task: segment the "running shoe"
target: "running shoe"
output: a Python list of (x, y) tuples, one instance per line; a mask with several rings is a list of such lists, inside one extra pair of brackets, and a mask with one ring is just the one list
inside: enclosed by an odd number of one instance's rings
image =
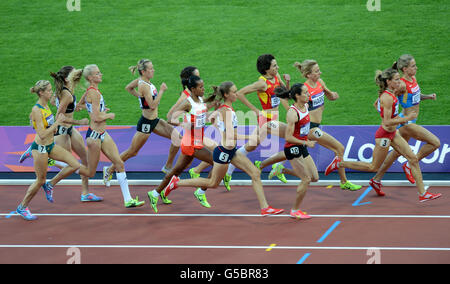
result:
[(200, 177), (200, 174), (196, 173), (194, 170), (194, 168), (192, 168), (189, 170), (190, 178), (192, 179)]
[(156, 191), (154, 190), (152, 191), (149, 191), (147, 194), (149, 198), (150, 202), (150, 204), (155, 213), (157, 213), (158, 212), (157, 205), (159, 198), (159, 194), (155, 196), (153, 195), (153, 191)]
[(111, 183), (110, 180), (111, 182), (112, 177), (112, 173), (109, 173), (109, 167), (105, 166), (103, 168), (103, 183), (104, 183), (106, 187), (110, 187)]
[(125, 207), (127, 208), (140, 207), (144, 205), (145, 203), (145, 201), (139, 201), (137, 195), (135, 199), (132, 199), (127, 202), (125, 202)]
[(22, 216), (25, 220), (30, 221), (36, 220), (37, 218), (36, 216), (32, 215), (28, 207), (24, 208), (20, 205), (19, 205), (16, 210), (16, 214), (17, 213)]
[(421, 196), (419, 196), (419, 201), (422, 202), (423, 202), (435, 199), (441, 197), (442, 195), (441, 193), (433, 194), (434, 193), (425, 192), (425, 194)]
[(311, 217), (310, 215), (307, 215), (307, 213), (300, 210), (291, 210), (290, 215), (290, 217), (297, 219), (303, 220), (308, 219), (312, 218)]
[(202, 189), (198, 188), (194, 193), (194, 195), (198, 201), (199, 201), (202, 206), (207, 208), (211, 208), (211, 206), (208, 202), (205, 193), (201, 193), (198, 191)]
[(261, 163), (263, 162), (256, 160), (255, 160), (254, 164), (261, 172)]
[(280, 214), (284, 212), (284, 209), (277, 209), (273, 208), (270, 206), (269, 206), (266, 208), (261, 209), (261, 215), (264, 216), (271, 215), (275, 215)]
[(409, 163), (404, 163), (402, 166), (404, 172), (409, 182), (413, 184), (415, 183), (415, 180), (412, 174), (411, 169), (408, 164)]
[(164, 204), (172, 204), (172, 201), (168, 199), (165, 195), (165, 190), (163, 190), (160, 194), (162, 201)]
[(230, 191), (231, 190), (230, 183), (230, 182), (232, 178), (232, 176), (228, 174), (225, 174), (224, 178), (223, 179), (223, 183), (227, 191)]
[(345, 184), (340, 183), (340, 187), (343, 191), (344, 190), (356, 191), (362, 188), (362, 186), (360, 185), (356, 185), (352, 183), (349, 181), (348, 180)]
[(164, 194), (166, 198), (170, 193), (170, 192), (178, 187), (177, 184), (180, 179), (177, 176), (173, 175), (169, 183), (164, 189)]
[(55, 202), (54, 201), (53, 196), (53, 187), (50, 182), (47, 182), (42, 185), (42, 187), (43, 189), (47, 200), (51, 203)]
[(32, 152), (31, 145), (20, 157), (19, 159), (19, 163), (23, 163), (23, 161), (32, 156)]
[(273, 165), (272, 164), (272, 169), (270, 173), (269, 174), (268, 178), (271, 179), (274, 177), (272, 176), (277, 176), (278, 179), (284, 183), (287, 183), (287, 180), (282, 172), (285, 167), (284, 166), (282, 163), (277, 163)]
[(385, 194), (381, 189), (382, 185), (381, 182), (373, 180), (373, 178), (369, 181), (369, 185), (374, 189), (378, 196), (385, 196)]
[(167, 168), (166, 166), (162, 166), (164, 167), (160, 170), (165, 174), (166, 174), (170, 172), (171, 170), (171, 168)]
[(103, 201), (103, 198), (101, 197), (99, 197), (92, 193), (88, 193), (90, 194), (82, 195), (81, 196), (81, 202), (98, 202)]
[(338, 169), (339, 168), (339, 164), (341, 161), (341, 159), (337, 156), (336, 155), (332, 162), (328, 165), (325, 171), (325, 176), (329, 175), (332, 172)]

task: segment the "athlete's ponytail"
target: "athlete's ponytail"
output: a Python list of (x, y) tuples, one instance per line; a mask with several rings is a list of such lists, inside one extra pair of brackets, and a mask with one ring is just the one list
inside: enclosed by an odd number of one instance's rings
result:
[[(50, 76), (54, 78), (55, 92), (56, 95), (59, 99), (65, 83), (65, 80), (75, 68), (72, 66), (63, 66), (58, 72), (54, 73), (55, 72), (50, 72)], [(81, 75), (80, 73), (80, 78), (78, 79), (81, 79)]]
[(415, 58), (411, 55), (409, 54), (405, 54), (401, 56), (400, 56), (398, 60), (393, 63), (392, 69), (394, 69), (400, 72), (403, 72), (403, 69), (409, 66), (410, 62)]
[(213, 101), (216, 100), (220, 101), (221, 100), (225, 100), (225, 94), (227, 94), (231, 91), (230, 90), (234, 85), (234, 83), (230, 81), (228, 81), (220, 84), (220, 86), (212, 86), (213, 92), (204, 102), (208, 103)]
[(296, 95), (300, 95), (302, 93), (302, 89), (304, 85), (303, 83), (297, 83), (293, 85), (289, 91), (285, 86), (280, 86), (276, 88), (275, 88), (274, 92), (277, 97), (284, 99), (291, 99), (295, 101), (296, 101)]
[(147, 66), (146, 65), (147, 63), (151, 63), (152, 62), (148, 59), (142, 59), (138, 61), (137, 65), (133, 66), (131, 66), (128, 68), (134, 76), (136, 69), (139, 73), (139, 75), (142, 75), (142, 71), (146, 70)]
[(309, 59), (308, 60), (304, 60), (302, 63), (298, 62), (296, 62), (292, 65), (299, 70), (304, 78), (307, 78), (307, 74), (308, 76), (311, 72), (312, 74), (312, 69), (316, 64), (317, 66), (317, 61)]
[(45, 90), (50, 83), (48, 80), (38, 80), (34, 86), (30, 88), (30, 92), (33, 93), (38, 94), (36, 95), (40, 96), (40, 93)]

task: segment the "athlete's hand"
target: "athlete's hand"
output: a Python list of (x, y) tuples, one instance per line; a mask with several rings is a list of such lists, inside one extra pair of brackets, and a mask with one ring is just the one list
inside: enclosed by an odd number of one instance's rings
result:
[(164, 91), (163, 92), (167, 90), (168, 88), (166, 84), (166, 83), (163, 82), (160, 87), (160, 91)]
[(283, 74), (283, 77), (286, 82), (290, 82), (291, 79), (289, 74)]
[(430, 99), (435, 100), (436, 100), (437, 96), (436, 93), (434, 93), (430, 95)]
[(315, 147), (316, 141), (313, 141), (307, 140), (305, 144), (305, 146), (311, 148)]
[(418, 114), (416, 111), (410, 111), (412, 112), (408, 113), (409, 114), (404, 117), (407, 118), (407, 121), (413, 120), (417, 118)]
[(338, 93), (336, 92), (331, 92), (331, 96), (332, 94), (331, 99), (332, 101), (333, 99), (333, 101), (338, 99), (339, 97)]

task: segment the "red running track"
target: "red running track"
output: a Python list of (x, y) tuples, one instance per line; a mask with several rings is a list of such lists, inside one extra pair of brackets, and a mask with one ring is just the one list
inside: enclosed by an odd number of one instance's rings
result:
[(54, 193), (55, 203), (51, 204), (47, 202), (41, 190), (30, 204), (31, 212), (39, 217), (36, 221), (29, 222), (16, 215), (11, 215), (25, 194), (27, 186), (0, 186), (0, 263), (69, 263), (74, 262), (95, 263), (259, 264), (334, 263), (450, 263), (450, 191), (448, 187), (430, 187), (430, 191), (444, 193), (441, 198), (419, 204), (415, 187), (385, 187), (386, 197), (378, 197), (365, 187), (355, 192), (344, 191), (336, 187), (311, 187), (304, 200), (302, 209), (314, 217), (309, 220), (294, 220), (287, 215), (295, 198), (295, 187), (279, 186), (265, 186), (265, 192), (270, 205), (287, 210), (284, 215), (269, 217), (259, 217), (259, 206), (251, 187), (235, 186), (227, 193), (224, 188), (210, 189), (207, 196), (212, 208), (202, 208), (193, 195), (193, 189), (187, 188), (178, 189), (171, 194), (172, 205), (158, 204), (159, 214), (154, 214), (149, 204), (146, 193), (150, 188), (145, 186), (131, 186), (132, 196), (137, 195), (147, 203), (144, 207), (131, 209), (124, 208), (119, 187), (113, 186), (107, 190), (102, 186), (91, 186), (92, 192), (105, 198), (102, 203), (83, 203), (79, 202), (80, 186), (57, 186)]

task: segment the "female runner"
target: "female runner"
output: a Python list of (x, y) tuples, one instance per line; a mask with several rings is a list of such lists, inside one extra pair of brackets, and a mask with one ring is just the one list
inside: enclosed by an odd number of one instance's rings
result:
[(50, 82), (46, 80), (39, 80), (29, 91), (38, 95), (38, 100), (32, 109), (31, 116), (31, 122), (37, 134), (31, 148), (34, 161), (34, 167), (36, 175), (36, 181), (31, 184), (28, 188), (24, 198), (15, 211), (22, 216), (25, 220), (34, 220), (38, 218), (34, 215), (32, 215), (28, 207), (31, 201), (41, 186), (43, 187), (46, 197), (49, 202), (53, 202), (53, 189), (44, 187), (46, 179), (47, 169), (48, 167), (47, 162), (49, 157), (56, 160), (65, 162), (67, 165), (62, 171), (58, 173), (59, 180), (68, 176), (80, 169), (81, 174), (86, 174), (87, 170), (83, 165), (82, 169), (79, 162), (71, 154), (62, 147), (54, 144), (54, 133), (58, 126), (65, 122), (66, 118), (62, 113), (58, 115), (56, 121), (48, 105), (48, 103), (52, 96), (52, 87)]
[(280, 214), (285, 210), (281, 209), (275, 209), (268, 205), (263, 189), (259, 171), (246, 156), (241, 153), (236, 153), (236, 140), (241, 139), (246, 139), (249, 137), (236, 134), (238, 123), (237, 117), (232, 107), (232, 103), (237, 99), (237, 87), (231, 82), (224, 82), (218, 87), (213, 87), (215, 93), (206, 100), (211, 101), (216, 100), (216, 96), (225, 103), (218, 109), (217, 124), (222, 136), (221, 145), (215, 148), (213, 154), (214, 165), (209, 178), (196, 178), (184, 180), (180, 180), (177, 176), (173, 176), (169, 184), (165, 187), (164, 192), (165, 196), (169, 195), (171, 191), (179, 187), (196, 187), (217, 188), (227, 171), (229, 164), (232, 163), (249, 175), (252, 179), (252, 185), (260, 204), (261, 212), (263, 216), (276, 214)]
[[(399, 116), (403, 117), (411, 112), (419, 113), (420, 101), (428, 99), (436, 100), (436, 94), (430, 94), (428, 95), (422, 94), (416, 79), (417, 67), (415, 59), (410, 55), (406, 54), (401, 56), (394, 64), (393, 69), (400, 71), (403, 75), (401, 79), (399, 101), (403, 109)], [(426, 157), (440, 147), (440, 140), (435, 135), (425, 128), (417, 124), (416, 125), (416, 118), (398, 126), (400, 134), (407, 142), (412, 138), (427, 143), (422, 146), (417, 154), (417, 158), (419, 161)], [(374, 188), (382, 195), (385, 193), (381, 190), (381, 179), (394, 162), (400, 156), (398, 152), (392, 150), (387, 157), (382, 166), (374, 177), (370, 180), (369, 184)], [(416, 183), (411, 173), (411, 169), (407, 163), (403, 163), (402, 167), (408, 179), (411, 183)]]
[[(149, 81), (154, 77), (155, 70), (151, 61), (147, 59), (141, 59), (136, 66), (132, 66), (128, 69), (134, 74), (137, 69), (139, 71), (140, 77), (137, 83), (140, 107), (142, 110), (142, 115), (137, 124), (136, 131), (129, 148), (120, 154), (120, 157), (124, 162), (137, 155), (139, 151), (144, 145), (146, 143), (152, 132), (162, 137), (169, 139), (173, 136), (174, 127), (164, 120), (158, 117), (158, 106), (167, 87), (165, 83), (161, 84), (159, 94), (155, 86)], [(169, 157), (166, 164), (163, 169), (171, 168), (174, 159), (178, 151), (179, 147), (172, 143), (169, 152)], [(104, 183), (108, 186), (112, 176), (112, 174), (115, 170), (114, 166), (110, 165), (109, 167), (104, 167)]]
[[(377, 131), (375, 135), (375, 147), (373, 151), (372, 163), (360, 162), (362, 161), (352, 162), (342, 161), (339, 157), (335, 158), (326, 169), (325, 175), (339, 168), (350, 168), (356, 170), (370, 172), (376, 172), (379, 168), (385, 159), (391, 146), (399, 153), (407, 159), (411, 167), (411, 171), (413, 176), (416, 181), (416, 185), (419, 195), (419, 201), (422, 202), (438, 198), (441, 194), (435, 194), (427, 192), (424, 187), (422, 176), (418, 160), (407, 143), (397, 131), (396, 127), (401, 124), (417, 118), (417, 113), (412, 111), (408, 113), (403, 117), (399, 117), (399, 99), (394, 95), (398, 90), (400, 86), (400, 76), (397, 70), (390, 68), (383, 71), (377, 71), (376, 76), (376, 83), (380, 88), (379, 92), (378, 107), (382, 120), (381, 126)], [(383, 195), (374, 188), (373, 188), (379, 195)]]
[[(336, 156), (342, 160), (343, 158), (345, 148), (339, 141), (327, 133), (321, 130), (320, 126), (324, 109), (325, 97), (326, 96), (328, 100), (333, 101), (338, 99), (339, 97), (338, 93), (330, 91), (320, 77), (322, 73), (321, 72), (318, 63), (314, 60), (306, 60), (301, 63), (295, 61), (294, 65), (301, 73), (303, 77), (307, 79), (305, 83), (310, 96), (309, 101), (309, 110), (311, 122), (310, 123), (310, 132), (307, 139), (318, 142), (318, 144), (334, 152)], [(353, 191), (361, 189), (361, 185), (356, 185), (347, 180), (344, 168), (338, 170), (340, 178), (340, 188)]]
[[(284, 138), (286, 124), (278, 121), (278, 107), (281, 103), (287, 109), (289, 109), (288, 101), (279, 98), (274, 95), (274, 89), (279, 86), (285, 86), (278, 72), (279, 68), (276, 60), (274, 56), (270, 54), (265, 54), (258, 57), (257, 62), (257, 70), (261, 75), (256, 82), (241, 89), (237, 93), (238, 99), (256, 113), (258, 120), (258, 127), (252, 135), (257, 134), (259, 139), (254, 143), (247, 143), (237, 150), (245, 155), (255, 150), (261, 141), (265, 139), (268, 133), (274, 135)], [(255, 107), (245, 96), (256, 91), (263, 110), (262, 111)], [(230, 165), (224, 179), (224, 184), (229, 191), (229, 183), (231, 180), (231, 176), (235, 168), (233, 165)], [(290, 77), (284, 74), (284, 79), (286, 80), (287, 88), (289, 88)], [(279, 174), (279, 178), (286, 183), (285, 177)]]
[(310, 182), (316, 182), (319, 178), (316, 166), (308, 152), (307, 147), (314, 147), (316, 142), (308, 140), (308, 136), (310, 129), (310, 120), (308, 108), (308, 104), (309, 98), (308, 89), (303, 83), (297, 83), (292, 86), (291, 91), (281, 86), (275, 90), (276, 95), (285, 99), (291, 98), (295, 102), (290, 108), (287, 113), (287, 126), (285, 136), (286, 142), (284, 148), (284, 153), (285, 159), (289, 160), (296, 176), (301, 177), (301, 182), (298, 187), (296, 199), (290, 213), (291, 217), (301, 219), (308, 219), (312, 217), (299, 209), (305, 195)]
[(116, 176), (120, 186), (126, 208), (139, 207), (146, 203), (143, 201), (139, 201), (137, 196), (134, 200), (130, 194), (125, 170), (124, 163), (120, 157), (116, 144), (111, 137), (106, 131), (106, 120), (115, 118), (115, 113), (108, 113), (109, 109), (106, 108), (104, 99), (97, 86), (102, 82), (102, 74), (96, 64), (86, 66), (83, 70), (83, 75), (90, 85), (80, 101), (80, 104), (85, 104), (90, 116), (90, 125), (86, 135), (86, 141), (88, 149), (88, 159), (89, 177), (95, 176), (96, 169), (100, 158), (100, 152), (103, 152), (106, 156), (113, 164), (116, 170)]

